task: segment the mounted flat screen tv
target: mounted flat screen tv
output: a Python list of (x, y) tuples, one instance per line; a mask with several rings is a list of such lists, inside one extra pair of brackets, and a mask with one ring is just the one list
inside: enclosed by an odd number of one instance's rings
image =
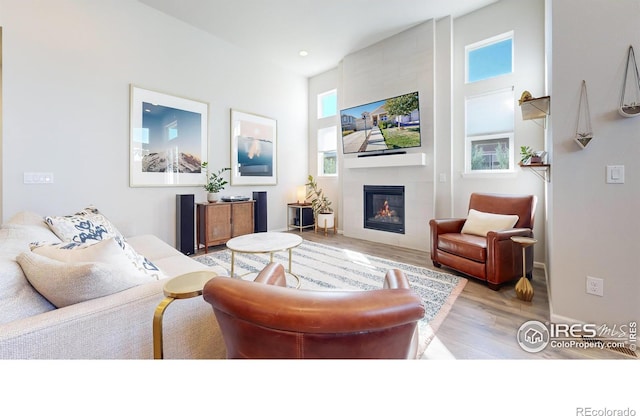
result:
[(358, 154), (364, 156), (393, 153), (404, 153), (404, 149), (421, 147), (419, 100), (418, 91), (350, 108), (340, 110), (343, 154)]

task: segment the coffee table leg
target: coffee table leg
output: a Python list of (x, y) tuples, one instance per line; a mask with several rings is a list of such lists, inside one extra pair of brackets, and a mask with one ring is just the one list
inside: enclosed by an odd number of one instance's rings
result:
[(235, 255), (235, 251), (232, 250), (231, 253), (231, 260), (230, 273), (230, 277), (234, 278)]

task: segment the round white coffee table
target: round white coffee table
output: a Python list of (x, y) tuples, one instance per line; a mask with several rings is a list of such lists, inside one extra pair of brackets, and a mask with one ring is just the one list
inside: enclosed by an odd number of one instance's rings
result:
[(263, 232), (243, 235), (233, 238), (227, 241), (226, 245), (231, 252), (231, 269), (230, 271), (231, 277), (235, 277), (235, 254), (240, 253), (261, 254), (266, 253), (270, 254), (270, 262), (273, 262), (273, 256), (275, 252), (288, 250), (288, 268), (287, 272), (297, 280), (297, 284), (296, 288), (300, 287), (300, 280), (298, 276), (292, 272), (292, 249), (300, 245), (304, 241), (300, 235), (278, 232)]

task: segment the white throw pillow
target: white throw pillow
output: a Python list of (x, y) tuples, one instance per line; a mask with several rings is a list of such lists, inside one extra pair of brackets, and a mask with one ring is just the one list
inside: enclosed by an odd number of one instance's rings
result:
[(469, 213), (461, 232), (465, 234), (471, 234), (485, 237), (489, 231), (498, 231), (513, 228), (519, 219), (518, 215), (506, 215), (481, 212), (470, 208)]
[(166, 277), (155, 265), (143, 256), (139, 254), (127, 243), (121, 238), (117, 237), (113, 237), (100, 241), (92, 241), (84, 243), (69, 242), (59, 243), (32, 243), (30, 247), (33, 252), (50, 258), (68, 263), (91, 262), (99, 262), (113, 264), (132, 275), (142, 275), (151, 277), (157, 280), (162, 279)]
[(133, 275), (119, 265), (97, 262), (68, 263), (56, 260), (31, 252), (23, 252), (18, 255), (16, 259), (30, 283), (37, 291), (54, 305), (59, 308), (119, 292), (155, 279), (149, 276)]

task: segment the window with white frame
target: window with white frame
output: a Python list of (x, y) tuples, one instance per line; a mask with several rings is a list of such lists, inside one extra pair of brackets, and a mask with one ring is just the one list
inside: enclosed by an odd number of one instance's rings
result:
[(323, 176), (333, 176), (337, 175), (337, 133), (338, 131), (337, 126), (331, 126), (325, 128), (319, 129), (317, 138), (318, 148), (318, 175)]
[(337, 167), (337, 139), (338, 125), (337, 96), (337, 90), (335, 89), (317, 95), (318, 118), (326, 126), (317, 130), (318, 176), (337, 176), (338, 172)]
[(472, 44), (465, 47), (465, 79), (466, 83), (471, 83), (512, 73), (513, 71), (513, 31), (512, 31)]
[(491, 172), (509, 172), (514, 170), (514, 124), (515, 102), (513, 88), (502, 89), (484, 94), (468, 97), (465, 101), (465, 112), (466, 116), (465, 125), (466, 132), (465, 137), (465, 169), (466, 173)]
[(514, 32), (511, 31), (465, 46), (465, 173), (479, 173), (514, 172), (514, 143), (515, 103), (513, 87), (505, 85), (510, 78), (498, 78), (514, 72)]
[(319, 119), (335, 116), (337, 115), (337, 90), (334, 89), (317, 95), (318, 120)]

